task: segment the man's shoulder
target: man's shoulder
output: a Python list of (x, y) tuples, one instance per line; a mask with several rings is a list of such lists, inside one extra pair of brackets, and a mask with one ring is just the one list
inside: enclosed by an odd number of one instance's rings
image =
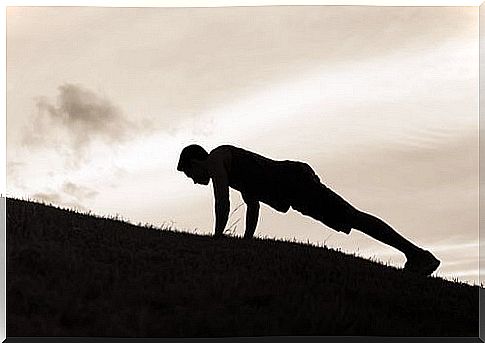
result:
[(232, 145), (226, 144), (222, 145), (220, 145), (215, 148), (211, 150), (209, 154), (215, 153), (228, 152), (232, 151), (236, 149), (237, 149), (237, 147)]
[(209, 154), (209, 159), (214, 160), (230, 158), (231, 156), (232, 151), (234, 147), (230, 145), (220, 145), (212, 150)]
[(219, 174), (225, 171), (225, 173), (229, 172), (231, 168), (230, 168), (232, 157), (232, 151), (234, 147), (229, 145), (221, 145), (214, 149), (209, 153), (208, 160), (209, 173), (212, 176)]

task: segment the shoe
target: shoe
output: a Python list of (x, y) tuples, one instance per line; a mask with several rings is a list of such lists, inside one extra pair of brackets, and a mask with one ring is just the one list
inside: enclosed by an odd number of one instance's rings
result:
[(428, 276), (432, 274), (436, 270), (440, 264), (440, 261), (430, 252), (426, 250), (421, 250), (414, 255), (407, 256), (407, 260), (404, 267), (404, 271), (414, 274), (422, 276)]

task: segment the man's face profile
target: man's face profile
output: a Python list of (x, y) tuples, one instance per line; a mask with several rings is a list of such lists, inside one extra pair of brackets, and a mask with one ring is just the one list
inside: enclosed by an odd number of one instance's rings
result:
[(194, 184), (208, 185), (210, 180), (206, 170), (196, 161), (192, 160), (189, 167), (184, 170), (185, 175), (193, 180)]

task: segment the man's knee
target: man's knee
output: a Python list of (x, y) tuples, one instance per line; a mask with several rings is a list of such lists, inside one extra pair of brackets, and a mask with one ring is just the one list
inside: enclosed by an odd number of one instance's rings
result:
[(367, 228), (372, 225), (375, 224), (375, 217), (365, 212), (358, 210), (354, 208), (354, 209), (350, 210), (349, 213), (349, 222), (352, 226), (352, 228), (362, 231), (361, 229)]
[(339, 210), (337, 215), (329, 221), (332, 223), (331, 227), (343, 233), (350, 234), (351, 229), (355, 229), (358, 228), (360, 221), (360, 212), (353, 207), (349, 206)]
[(313, 218), (318, 219), (320, 212), (318, 208), (313, 207), (311, 203), (309, 202), (302, 203), (294, 204), (291, 205), (291, 208), (301, 213), (301, 214), (309, 216)]

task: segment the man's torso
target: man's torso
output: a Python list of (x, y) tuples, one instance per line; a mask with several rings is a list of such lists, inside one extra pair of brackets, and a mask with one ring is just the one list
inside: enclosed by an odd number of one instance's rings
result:
[(273, 160), (247, 150), (229, 145), (222, 145), (212, 151), (211, 154), (216, 151), (222, 156), (228, 177), (229, 186), (241, 192), (245, 202), (249, 199), (257, 200), (267, 204), (281, 212), (287, 212), (293, 201), (298, 198), (304, 196), (303, 191), (307, 185), (319, 184), (319, 179), (310, 167), (305, 163), (295, 161), (283, 160), (284, 161)]

